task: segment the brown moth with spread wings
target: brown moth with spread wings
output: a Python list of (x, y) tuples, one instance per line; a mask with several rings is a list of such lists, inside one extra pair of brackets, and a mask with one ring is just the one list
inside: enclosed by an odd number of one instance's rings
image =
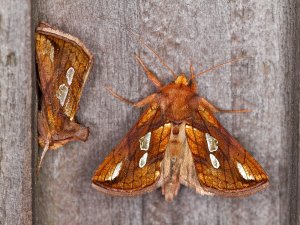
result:
[(40, 87), (42, 94), (41, 105), (41, 109), (38, 114), (38, 120), (39, 142), (40, 146), (44, 148), (39, 165), (40, 168), (42, 160), (48, 149), (54, 150), (73, 140), (79, 140), (83, 141), (87, 140), (89, 133), (88, 128), (82, 126), (76, 122), (74, 118), (76, 113), (81, 95), (92, 64), (92, 55), (80, 40), (70, 35), (51, 27), (47, 23), (41, 22), (37, 29), (35, 38), (36, 42), (36, 58), (38, 67), (40, 83)]
[[(154, 74), (148, 69), (140, 58), (136, 56), (137, 60), (142, 67), (150, 81), (157, 87), (158, 91), (138, 102), (134, 103), (118, 95), (110, 89), (111, 94), (121, 100), (131, 104), (136, 107), (148, 106), (135, 125), (99, 166), (92, 179), (92, 186), (99, 191), (113, 195), (132, 196), (145, 193), (161, 187), (167, 201), (171, 201), (177, 195), (181, 183), (194, 189), (197, 193), (209, 195), (219, 195), (231, 197), (246, 196), (268, 187), (268, 176), (259, 164), (223, 126), (219, 123), (214, 114), (220, 112), (247, 112), (247, 110), (221, 110), (196, 93), (197, 89), (195, 82), (195, 77), (218, 68), (226, 63), (216, 66), (199, 74), (195, 74), (192, 65), (190, 68), (191, 76), (190, 80), (183, 74), (176, 75), (153, 50), (151, 50), (171, 73), (176, 77), (174, 81), (166, 85), (162, 84)], [(231, 63), (236, 60), (226, 62)]]

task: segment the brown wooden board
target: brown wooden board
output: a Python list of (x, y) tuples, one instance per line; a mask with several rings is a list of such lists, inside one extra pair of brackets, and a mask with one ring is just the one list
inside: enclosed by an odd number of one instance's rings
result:
[(32, 224), (32, 167), (33, 151), (36, 145), (36, 127), (35, 113), (36, 101), (35, 95), (36, 85), (33, 72), (33, 45), (31, 33), (31, 4), (29, 0), (18, 3), (15, 1), (1, 0), (0, 5), (0, 224), (6, 225), (19, 224)]
[[(297, 166), (298, 114), (297, 102), (294, 98), (297, 90), (295, 69), (296, 19), (295, 3), (288, 1), (197, 1), (153, 1), (149, 2), (117, 1), (55, 1), (40, 1), (37, 5), (38, 17), (80, 38), (92, 51), (95, 57), (95, 62), (80, 103), (79, 121), (90, 127), (91, 135), (87, 143), (72, 143), (64, 147), (64, 151), (51, 152), (46, 159), (38, 184), (36, 213), (38, 224), (296, 224), (297, 206)], [(173, 203), (166, 203), (159, 191), (133, 198), (108, 196), (97, 192), (90, 187), (90, 180), (94, 170), (104, 158), (126, 133), (138, 118), (140, 111), (114, 99), (104, 90), (104, 85), (108, 84), (120, 94), (134, 100), (141, 99), (155, 90), (135, 61), (133, 55), (138, 52), (152, 70), (165, 82), (171, 81), (172, 77), (145, 49), (122, 28), (125, 24), (140, 34), (168, 63), (177, 72), (188, 72), (191, 60), (199, 71), (245, 53), (252, 57), (230, 66), (226, 66), (219, 70), (198, 79), (199, 92), (214, 103), (224, 108), (249, 108), (254, 111), (248, 114), (230, 115), (220, 115), (219, 119), (228, 130), (253, 154), (266, 170), (270, 177), (270, 187), (265, 191), (247, 198), (240, 199), (200, 196), (190, 189), (182, 188), (178, 196)]]
[[(82, 1), (48, 0), (32, 1), (32, 12), (29, 1), (18, 2), (3, 0), (0, 9), (0, 68), (2, 72), (0, 83), (0, 224), (30, 224), (33, 210), (35, 224), (218, 224), (226, 225), (237, 224), (300, 224), (299, 177), (299, 80), (300, 34), (299, 1), (260, 0), (192, 1)], [(198, 78), (199, 93), (215, 104), (223, 108), (248, 108), (254, 110), (249, 114), (219, 115), (218, 119), (260, 163), (270, 177), (270, 185), (267, 190), (246, 198), (238, 199), (202, 196), (187, 188), (182, 188), (172, 204), (165, 202), (160, 190), (138, 197), (112, 197), (98, 192), (91, 187), (91, 178), (95, 169), (122, 138), (139, 117), (141, 111), (115, 99), (105, 90), (104, 85), (108, 84), (121, 95), (133, 100), (141, 99), (156, 90), (133, 58), (135, 52), (139, 54), (164, 83), (171, 81), (172, 77), (146, 49), (124, 29), (125, 25), (137, 32), (161, 55), (174, 71), (188, 73), (190, 61), (200, 71), (245, 53), (251, 57), (232, 65), (225, 66), (219, 70)], [(36, 75), (32, 76), (33, 60), (33, 29), (30, 25), (31, 19), (36, 23), (43, 20), (80, 39), (92, 51), (95, 61), (81, 98), (77, 121), (90, 128), (90, 137), (86, 143), (74, 142), (63, 147), (63, 151), (52, 151), (47, 154), (32, 196), (31, 186), (32, 158), (36, 151)], [(33, 207), (31, 198), (36, 198)]]

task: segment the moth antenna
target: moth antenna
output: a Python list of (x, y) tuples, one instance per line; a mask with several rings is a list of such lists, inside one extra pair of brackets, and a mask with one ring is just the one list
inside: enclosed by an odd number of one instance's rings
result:
[(124, 28), (130, 33), (143, 45), (153, 54), (154, 54), (163, 66), (170, 71), (175, 78), (177, 77), (177, 75), (164, 61), (155, 50), (153, 50), (150, 46), (146, 44), (144, 40), (137, 34), (127, 27)]
[(149, 80), (158, 88), (162, 88), (163, 86), (159, 80), (146, 66), (142, 60), (139, 56), (135, 54), (135, 57), (138, 62), (141, 66), (146, 74)]
[(195, 78), (195, 70), (193, 65), (191, 61), (190, 66), (190, 72), (191, 76), (190, 80), (196, 79)]
[(191, 61), (190, 66), (190, 73), (191, 75), (189, 80), (188, 81), (189, 84), (191, 81), (191, 88), (196, 91), (197, 89), (196, 83), (195, 80), (195, 70), (193, 65)]
[(239, 57), (229, 61), (223, 63), (210, 68), (197, 74), (191, 77), (193, 78), (190, 79), (194, 79), (196, 77), (204, 74), (215, 70), (227, 64), (231, 64), (241, 60), (241, 59), (250, 58), (247, 56), (241, 56), (243, 57)]
[(37, 174), (39, 174), (40, 169), (42, 164), (42, 162), (46, 154), (49, 149), (49, 142), (47, 139), (46, 144), (44, 147), (40, 160), (38, 166)]

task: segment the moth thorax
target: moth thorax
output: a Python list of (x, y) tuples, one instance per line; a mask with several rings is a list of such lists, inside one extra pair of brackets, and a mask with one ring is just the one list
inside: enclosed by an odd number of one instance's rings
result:
[(181, 74), (176, 78), (175, 83), (175, 84), (179, 84), (186, 85), (187, 87), (188, 83), (187, 79), (185, 75), (186, 74)]

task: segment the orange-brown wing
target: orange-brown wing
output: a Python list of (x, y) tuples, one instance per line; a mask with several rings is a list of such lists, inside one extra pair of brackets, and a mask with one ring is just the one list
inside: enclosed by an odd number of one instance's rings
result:
[(257, 161), (239, 144), (217, 120), (209, 109), (205, 108), (205, 105), (200, 105), (199, 110), (196, 112), (194, 117), (186, 127), (187, 142), (194, 158), (195, 167), (201, 187), (208, 192), (220, 195), (229, 196), (245, 196), (256, 192), (265, 188), (268, 184), (268, 176)]
[(50, 142), (50, 148), (56, 148), (69, 141), (78, 139), (85, 140), (88, 135), (88, 129), (80, 126), (73, 121), (79, 102), (82, 91), (90, 70), (92, 62), (92, 55), (84, 45), (76, 38), (59, 30), (52, 28), (47, 24), (41, 23), (37, 29), (36, 34), (36, 56), (38, 67), (42, 97), (42, 108), (39, 114), (39, 123), (40, 143), (43, 147), (46, 141)]
[(145, 112), (140, 118), (140, 119), (113, 151), (108, 155), (95, 172), (92, 181), (92, 186), (98, 190), (113, 195), (136, 195), (151, 191), (159, 186), (158, 183), (160, 176), (160, 170), (161, 164), (167, 144), (169, 140), (171, 125), (163, 119), (159, 108), (148, 108)]

